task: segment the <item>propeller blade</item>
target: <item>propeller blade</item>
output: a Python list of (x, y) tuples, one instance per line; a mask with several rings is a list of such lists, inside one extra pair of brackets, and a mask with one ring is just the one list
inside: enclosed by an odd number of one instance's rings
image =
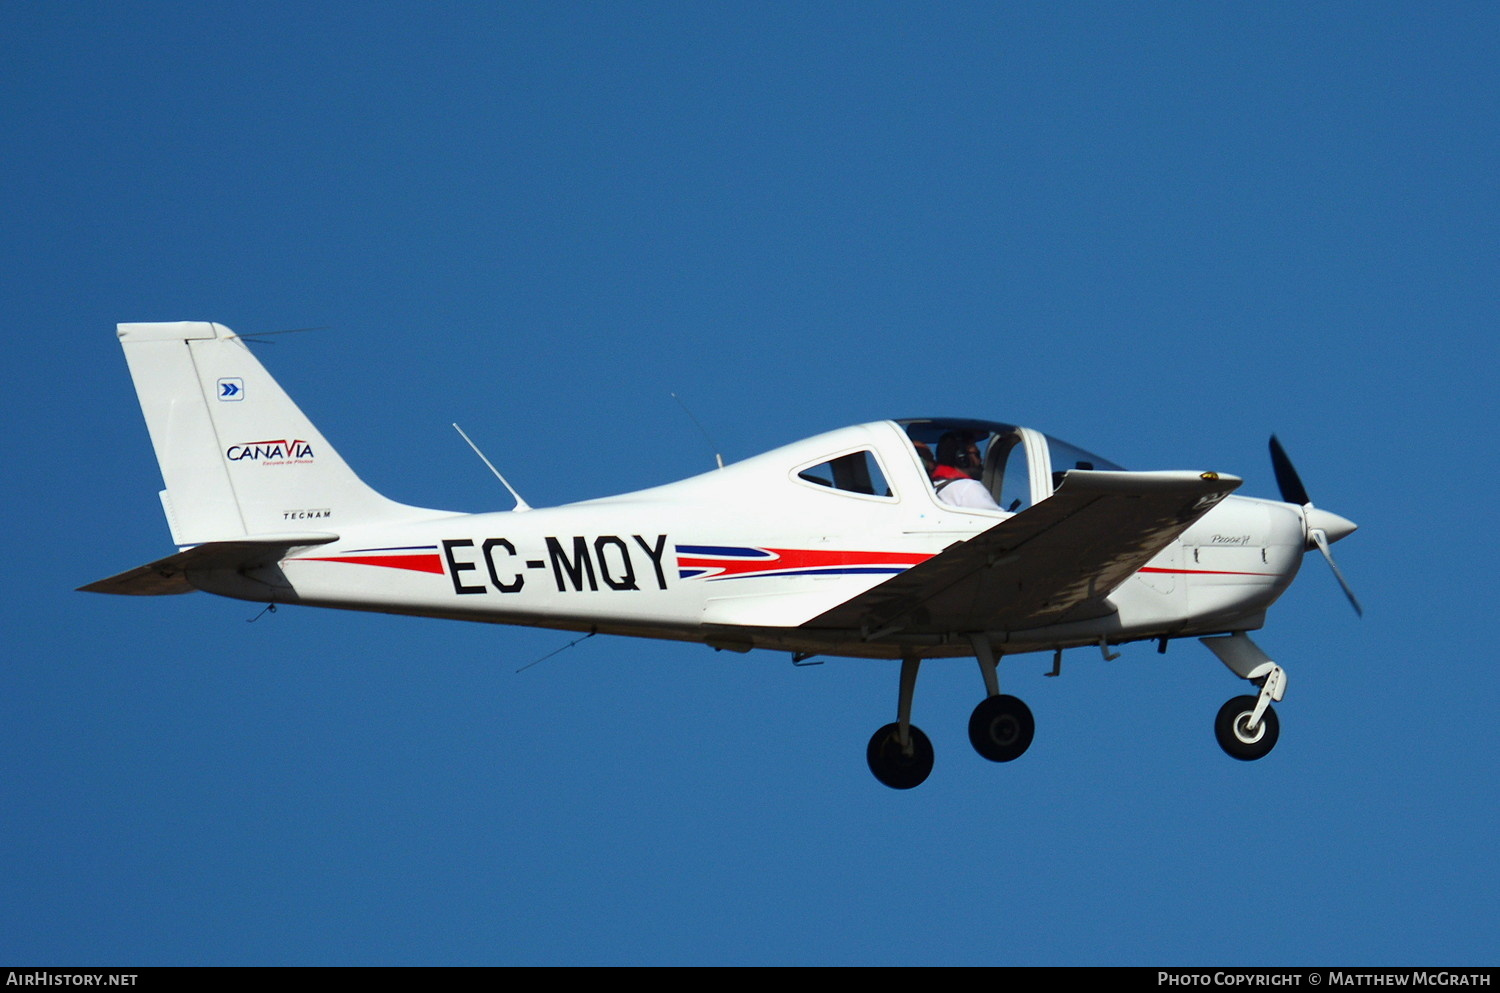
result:
[(1307, 493), (1295, 469), (1275, 435), (1270, 437), (1270, 453), (1276, 480), (1284, 501), (1304, 507), (1311, 502)]
[(1348, 599), (1358, 615), (1362, 618), (1363, 613), (1361, 605), (1341, 572), (1332, 555), (1327, 536), (1321, 529), (1311, 529), (1309, 535), (1322, 553), (1329, 565)]
[(1320, 550), (1356, 614), (1362, 618), (1362, 607), (1332, 556), (1330, 544), (1355, 531), (1356, 526), (1353, 522), (1333, 513), (1314, 508), (1304, 485), (1275, 434), (1270, 437), (1269, 447), (1274, 473), (1284, 501), (1302, 507), (1308, 541)]

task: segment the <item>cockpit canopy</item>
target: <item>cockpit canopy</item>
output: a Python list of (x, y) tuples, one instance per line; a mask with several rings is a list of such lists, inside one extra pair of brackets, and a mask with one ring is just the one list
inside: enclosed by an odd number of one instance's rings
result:
[(1072, 469), (1121, 470), (1120, 466), (1070, 444), (1028, 428), (988, 421), (963, 419), (916, 418), (897, 421), (931, 477), (938, 466), (948, 466), (981, 481), (1002, 509), (1015, 513), (1049, 496), (1060, 482), (1063, 473)]

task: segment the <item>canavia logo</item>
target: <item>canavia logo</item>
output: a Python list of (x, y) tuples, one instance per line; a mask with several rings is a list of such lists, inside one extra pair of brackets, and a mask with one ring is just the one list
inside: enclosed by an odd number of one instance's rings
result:
[(301, 439), (282, 439), (251, 442), (232, 445), (226, 450), (226, 458), (232, 461), (250, 460), (267, 462), (288, 461), (312, 461), (315, 455), (309, 443)]

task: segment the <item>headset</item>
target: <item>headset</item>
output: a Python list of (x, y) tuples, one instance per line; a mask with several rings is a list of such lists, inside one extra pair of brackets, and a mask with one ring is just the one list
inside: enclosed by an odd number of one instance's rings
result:
[(969, 452), (975, 443), (971, 435), (965, 432), (952, 431), (945, 434), (938, 440), (937, 463), (941, 465), (949, 465), (962, 470), (978, 470), (982, 464)]

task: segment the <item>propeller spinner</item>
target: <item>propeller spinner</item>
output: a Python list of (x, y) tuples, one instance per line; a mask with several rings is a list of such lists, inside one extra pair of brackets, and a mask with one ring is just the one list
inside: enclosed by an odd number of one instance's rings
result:
[(1275, 435), (1270, 437), (1270, 453), (1275, 475), (1283, 500), (1301, 507), (1306, 529), (1308, 549), (1316, 547), (1324, 556), (1334, 575), (1357, 614), (1362, 617), (1362, 607), (1331, 554), (1330, 545), (1358, 529), (1355, 523), (1337, 514), (1317, 508), (1313, 505), (1299, 476)]

